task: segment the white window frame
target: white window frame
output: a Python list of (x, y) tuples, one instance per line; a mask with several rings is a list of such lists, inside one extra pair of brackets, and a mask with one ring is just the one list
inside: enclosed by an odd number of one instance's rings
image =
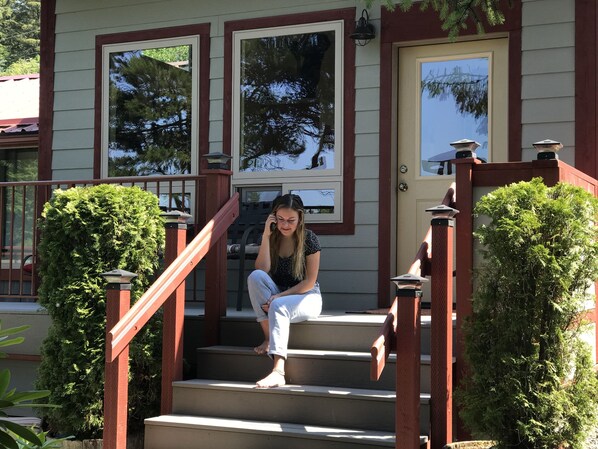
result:
[(306, 223), (333, 223), (340, 222), (343, 215), (342, 212), (343, 199), (342, 182), (331, 182), (329, 183), (291, 183), (283, 184), (283, 192), (290, 193), (296, 190), (334, 190), (334, 212), (330, 214), (313, 214), (305, 213), (305, 219)]
[[(343, 146), (344, 101), (343, 97), (344, 87), (344, 21), (339, 20), (315, 23), (237, 31), (232, 32), (233, 41), (232, 52), (233, 65), (231, 121), (232, 134), (231, 139), (233, 159), (231, 163), (233, 172), (232, 181), (232, 188), (257, 186), (270, 187), (280, 187), (283, 194), (287, 193), (291, 190), (334, 189), (335, 193), (334, 206), (335, 213), (331, 214), (314, 215), (306, 214), (306, 222), (319, 223), (339, 223), (343, 221), (342, 207), (343, 203), (343, 173), (344, 155)], [(319, 32), (335, 31), (335, 111), (334, 122), (335, 132), (334, 155), (334, 165), (333, 169), (264, 171), (260, 172), (243, 172), (239, 171), (240, 149), (240, 132), (241, 128), (240, 113), (241, 109), (240, 100), (240, 83), (241, 75), (240, 71), (241, 41), (247, 39)]]
[(282, 195), (288, 194), (298, 190), (334, 190), (335, 194), (334, 201), (334, 212), (330, 214), (313, 214), (305, 213), (305, 219), (306, 223), (337, 223), (341, 221), (342, 215), (343, 196), (342, 183), (338, 181), (333, 182), (294, 182), (275, 184), (258, 184), (254, 183), (250, 184), (238, 184), (233, 187), (239, 190), (244, 188), (269, 189), (279, 189)]
[(200, 87), (199, 83), (200, 61), (200, 36), (187, 36), (150, 40), (145, 40), (123, 43), (102, 45), (102, 86), (101, 109), (101, 178), (108, 178), (108, 152), (109, 130), (108, 126), (109, 118), (109, 58), (111, 53), (140, 50), (187, 45), (191, 46), (193, 66), (192, 73), (192, 96), (191, 105), (192, 109), (191, 130), (191, 174), (197, 174), (199, 166), (199, 101)]

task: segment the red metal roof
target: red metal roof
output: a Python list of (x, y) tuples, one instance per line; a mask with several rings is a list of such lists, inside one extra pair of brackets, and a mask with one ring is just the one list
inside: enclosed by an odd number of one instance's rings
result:
[(6, 76), (0, 77), (0, 134), (13, 134), (38, 133), (39, 99), (39, 74), (31, 74), (29, 75)]

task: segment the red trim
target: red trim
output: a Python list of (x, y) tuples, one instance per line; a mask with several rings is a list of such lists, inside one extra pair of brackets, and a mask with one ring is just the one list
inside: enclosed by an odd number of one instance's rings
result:
[(5, 360), (17, 361), (36, 362), (40, 362), (41, 360), (41, 355), (31, 354), (9, 354), (11, 353), (7, 354)]
[(598, 29), (598, 9), (595, 0), (575, 0), (575, 139), (575, 165), (591, 176), (596, 177), (598, 173), (598, 159), (596, 155), (596, 147), (598, 140), (598, 130), (596, 124), (598, 116), (596, 103), (598, 99), (597, 75), (598, 65), (597, 51)]
[[(392, 153), (394, 147), (392, 131), (396, 114), (393, 108), (393, 99), (396, 95), (393, 79), (393, 69), (396, 64), (394, 43), (440, 39), (444, 42), (448, 42), (446, 31), (442, 30), (437, 14), (430, 8), (423, 12), (417, 7), (413, 7), (410, 11), (404, 12), (397, 8), (393, 13), (383, 8), (381, 17), (380, 74), (380, 90), (379, 199), (378, 272), (378, 307), (388, 307), (390, 299), (390, 260), (392, 252), (391, 245), (391, 205)], [(505, 24), (494, 28), (486, 26), (486, 32), (509, 32), (509, 139), (509, 159), (514, 160), (521, 159), (521, 2), (513, 2), (514, 6), (505, 10)], [(462, 36), (475, 35), (475, 25), (461, 31)]]
[(40, 23), (40, 67), (39, 106), (39, 137), (38, 164), (38, 180), (47, 180), (51, 179), (52, 173), (52, 150), (53, 128), (54, 84), (54, 72), (55, 58), (56, 0), (45, 0), (41, 2)]
[(10, 134), (6, 135), (0, 134), (0, 148), (10, 149), (27, 148), (39, 148), (39, 135), (36, 131), (36, 133), (28, 133), (24, 135), (20, 134)]
[(16, 81), (24, 79), (36, 79), (40, 78), (40, 74), (27, 74), (23, 75), (18, 75), (0, 76), (0, 82), (7, 81)]
[(196, 35), (200, 36), (199, 87), (199, 157), (208, 152), (209, 138), (209, 101), (210, 23), (134, 31), (101, 35), (96, 36), (95, 55), (95, 91), (94, 114), (94, 162), (93, 173), (94, 179), (99, 179), (101, 175), (101, 109), (102, 87), (102, 49), (103, 45), (140, 41), (146, 41)]
[(344, 83), (343, 162), (343, 222), (331, 224), (310, 224), (310, 229), (319, 234), (344, 235), (353, 235), (355, 228), (355, 181), (354, 177), (355, 165), (354, 157), (355, 149), (355, 44), (349, 37), (355, 20), (355, 8), (342, 9), (242, 20), (225, 22), (224, 65), (223, 150), (225, 154), (231, 154), (232, 128), (231, 106), (232, 102), (232, 35), (234, 31), (321, 22), (336, 20), (344, 20)]

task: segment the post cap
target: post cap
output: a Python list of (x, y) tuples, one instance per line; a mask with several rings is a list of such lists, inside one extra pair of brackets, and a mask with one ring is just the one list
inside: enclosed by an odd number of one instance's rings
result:
[(391, 278), (391, 281), (395, 284), (398, 289), (415, 288), (420, 289), (423, 282), (428, 282), (428, 279), (408, 273), (401, 275)]
[(192, 216), (184, 212), (176, 210), (172, 210), (174, 211), (165, 212), (161, 214), (167, 224), (186, 224)]
[(432, 213), (433, 218), (453, 218), (459, 211), (447, 205), (442, 204), (426, 209), (426, 212)]
[(455, 157), (458, 159), (465, 158), (476, 158), (477, 156), (475, 150), (480, 146), (479, 142), (466, 138), (449, 143), (456, 151)]
[(119, 269), (116, 269), (100, 274), (100, 276), (104, 277), (108, 283), (113, 284), (127, 284), (131, 282), (131, 280), (138, 276), (137, 274), (123, 270)]

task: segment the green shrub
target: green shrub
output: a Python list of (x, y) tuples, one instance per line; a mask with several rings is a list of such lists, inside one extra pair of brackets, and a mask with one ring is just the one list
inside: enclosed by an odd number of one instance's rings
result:
[(498, 189), (482, 198), (475, 208), (476, 215), (490, 217), (491, 223), (481, 226), (475, 234), (483, 246), (484, 261), (477, 273), (473, 299), (473, 314), (464, 327), (466, 355), (470, 367), (469, 380), (457, 394), (463, 408), (462, 417), (476, 436), (488, 437), (498, 442), (500, 448), (554, 449), (560, 447), (581, 448), (585, 435), (595, 421), (598, 407), (598, 384), (589, 348), (579, 337), (583, 326), (578, 320), (588, 299), (587, 290), (598, 276), (598, 246), (596, 222), (598, 217), (598, 201), (584, 190), (562, 182), (548, 189), (539, 178)]
[[(158, 255), (164, 244), (164, 228), (157, 197), (136, 187), (125, 187), (110, 185), (100, 185), (95, 187), (77, 188), (57, 192), (45, 207), (40, 224), (41, 235), (39, 248), (40, 302), (48, 311), (52, 320), (49, 334), (42, 347), (42, 362), (39, 370), (38, 387), (52, 391), (49, 401), (62, 407), (49, 411), (44, 417), (52, 432), (73, 435), (79, 439), (101, 437), (103, 425), (104, 365), (105, 361), (105, 281), (99, 274), (118, 268), (139, 274), (132, 284), (132, 303), (146, 290), (159, 263)], [(134, 339), (130, 351), (129, 428), (133, 431), (143, 426), (143, 419), (158, 412), (160, 395), (161, 323), (159, 316), (149, 323)]]

